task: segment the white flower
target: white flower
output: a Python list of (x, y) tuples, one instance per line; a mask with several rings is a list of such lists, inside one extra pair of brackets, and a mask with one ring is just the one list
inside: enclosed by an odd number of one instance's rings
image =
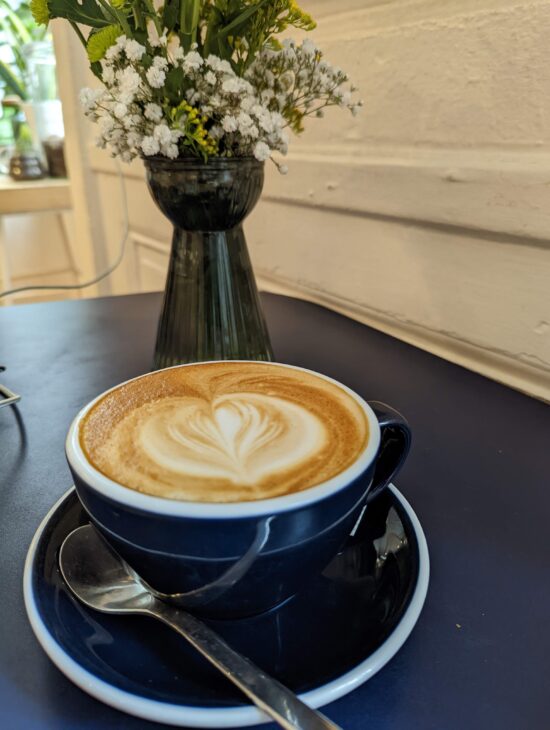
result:
[(258, 141), (254, 148), (254, 157), (258, 160), (263, 162), (268, 159), (271, 155), (271, 151), (266, 142)]
[(162, 153), (171, 159), (176, 159), (179, 155), (179, 149), (177, 144), (169, 144), (162, 147)]
[(143, 152), (146, 156), (150, 156), (158, 154), (160, 150), (160, 146), (157, 140), (150, 136), (143, 137), (141, 144), (141, 148)]
[(177, 61), (183, 59), (184, 55), (184, 52), (180, 42), (179, 36), (174, 33), (171, 33), (167, 45), (167, 54), (171, 62), (175, 65)]
[(146, 48), (135, 40), (130, 38), (126, 43), (124, 48), (127, 58), (131, 61), (139, 61), (142, 57), (146, 51)]
[(128, 66), (123, 69), (116, 72), (116, 79), (120, 90), (124, 93), (134, 93), (139, 89), (141, 81), (139, 74), (130, 66)]
[(166, 70), (168, 67), (168, 61), (162, 56), (155, 56), (153, 60), (153, 67), (154, 67), (161, 70)]
[(230, 133), (237, 131), (238, 127), (238, 122), (236, 118), (232, 116), (225, 116), (222, 121), (222, 126), (224, 131)]
[(104, 98), (105, 93), (103, 89), (97, 89), (83, 88), (80, 93), (80, 102), (84, 108), (85, 112), (91, 111), (97, 104), (100, 101)]
[(199, 69), (203, 64), (203, 58), (198, 52), (194, 51), (190, 51), (183, 59), (182, 66), (186, 72), (187, 72)]
[(245, 112), (241, 112), (238, 116), (237, 121), (238, 127), (240, 132), (243, 133), (254, 124), (254, 123), (250, 115)]
[(158, 141), (160, 145), (164, 145), (169, 144), (172, 142), (171, 132), (168, 126), (164, 123), (155, 126), (153, 131), (153, 135), (154, 139)]
[(245, 112), (250, 113), (253, 108), (257, 103), (257, 99), (252, 95), (248, 95), (241, 98), (240, 105), (241, 109)]
[(348, 91), (343, 91), (339, 90), (338, 95), (341, 101), (342, 106), (346, 106), (347, 107), (351, 105), (351, 103), (352, 97), (350, 92)]
[(145, 104), (144, 115), (148, 120), (155, 122), (159, 122), (163, 116), (163, 112), (161, 106), (153, 102)]
[(108, 86), (113, 84), (115, 81), (115, 74), (114, 70), (110, 64), (103, 62), (102, 65), (102, 75), (101, 73), (103, 83)]
[(305, 55), (310, 56), (314, 55), (318, 50), (314, 43), (309, 39), (305, 39), (301, 45), (300, 49)]
[(186, 96), (189, 102), (192, 106), (196, 106), (200, 103), (201, 96), (199, 92), (194, 90), (189, 90), (189, 91)]
[(99, 120), (99, 125), (100, 131), (102, 135), (106, 135), (110, 133), (114, 127), (115, 123), (112, 117), (104, 115)]
[(222, 90), (227, 93), (240, 93), (247, 90), (248, 84), (241, 79), (237, 77), (229, 77), (225, 79), (222, 85)]
[(216, 75), (212, 71), (208, 71), (205, 75), (204, 77), (206, 82), (212, 86), (216, 85), (217, 81), (217, 79)]
[(149, 18), (146, 25), (147, 29), (147, 34), (150, 46), (154, 48), (161, 46), (159, 34), (155, 24), (152, 18)]
[(152, 88), (162, 88), (165, 82), (166, 77), (166, 73), (161, 69), (155, 66), (151, 66), (146, 73), (146, 77), (149, 83)]
[(209, 134), (214, 140), (218, 140), (222, 138), (224, 134), (224, 130), (221, 126), (217, 125), (215, 125), (209, 130)]
[(127, 137), (127, 145), (133, 149), (136, 149), (140, 147), (142, 141), (142, 137), (139, 133), (135, 132), (130, 132)]
[(296, 78), (294, 73), (292, 70), (288, 70), (280, 76), (279, 81), (280, 86), (286, 91), (290, 90), (294, 86)]
[(228, 61), (220, 59), (220, 58), (214, 55), (210, 54), (206, 60), (206, 64), (213, 70), (220, 73), (225, 73), (232, 74), (234, 73), (232, 68)]
[(278, 164), (278, 171), (283, 175), (284, 175), (288, 174), (289, 168), (288, 170), (288, 166), (284, 164), (280, 164), (279, 166)]
[(267, 105), (271, 100), (274, 96), (274, 91), (270, 88), (266, 89), (264, 89), (261, 93), (261, 99), (263, 103)]
[(127, 106), (124, 104), (119, 102), (114, 105), (113, 112), (114, 114), (118, 119), (122, 119), (127, 115), (128, 111)]
[(109, 47), (105, 53), (105, 57), (104, 57), (106, 61), (111, 61), (116, 59), (121, 54), (121, 49), (117, 42)]

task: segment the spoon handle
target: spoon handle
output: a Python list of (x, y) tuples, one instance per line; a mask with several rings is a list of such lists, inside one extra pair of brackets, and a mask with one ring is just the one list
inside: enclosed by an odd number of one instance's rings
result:
[(245, 657), (237, 653), (219, 636), (206, 625), (183, 610), (156, 600), (153, 606), (146, 612), (162, 621), (180, 634), (209, 661), (245, 693), (254, 704), (287, 730), (340, 730), (342, 729), (320, 713), (310, 708), (293, 693), (277, 681), (266, 674)]

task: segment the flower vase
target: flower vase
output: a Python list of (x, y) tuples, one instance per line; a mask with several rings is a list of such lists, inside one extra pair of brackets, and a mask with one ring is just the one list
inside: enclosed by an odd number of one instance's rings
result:
[(170, 159), (159, 157), (144, 158), (148, 187), (157, 205), (174, 226), (171, 253), (161, 314), (158, 327), (153, 368), (158, 369), (184, 363), (213, 360), (273, 360), (273, 354), (249, 256), (242, 224), (259, 199), (264, 181), (264, 164), (252, 158), (210, 158), (207, 163), (195, 158)]

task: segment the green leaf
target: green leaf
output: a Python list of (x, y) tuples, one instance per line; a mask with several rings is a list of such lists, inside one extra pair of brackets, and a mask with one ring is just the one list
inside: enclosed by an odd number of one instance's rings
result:
[(164, 92), (171, 106), (177, 106), (183, 98), (185, 87), (185, 76), (182, 68), (178, 67), (179, 68), (172, 68), (167, 74), (164, 88)]
[(142, 57), (140, 62), (142, 67), (146, 70), (147, 70), (152, 66), (153, 62), (153, 58), (150, 54), (145, 53)]
[(179, 18), (180, 12), (180, 0), (166, 0), (163, 11), (163, 25), (169, 32), (174, 30)]
[(233, 54), (233, 49), (230, 45), (228, 41), (222, 36), (218, 34), (217, 41), (218, 50), (217, 48), (217, 54), (221, 59), (226, 60), (230, 60)]
[(196, 34), (200, 15), (200, 7), (201, 5), (200, 0), (181, 0), (180, 15), (180, 27), (183, 33), (187, 35), (191, 35)]
[(232, 35), (238, 35), (243, 26), (269, 1), (267, 0), (260, 0), (260, 2), (253, 6), (249, 6), (228, 24), (219, 31), (219, 34), (225, 37)]
[(0, 0), (0, 6), (4, 11), (4, 18), (8, 21), (12, 29), (12, 33), (17, 40), (19, 44), (27, 43), (32, 41), (32, 36), (20, 18), (12, 9), (8, 1), (6, 0)]
[(100, 80), (102, 80), (102, 67), (100, 62), (94, 62), (90, 64), (90, 68), (94, 75)]
[(16, 77), (9, 65), (2, 61), (0, 61), (0, 79), (3, 83), (6, 91), (10, 94), (18, 96), (23, 100), (27, 100), (27, 94), (22, 81)]
[(208, 20), (206, 37), (204, 47), (204, 55), (207, 56), (218, 52), (217, 43), (217, 36), (223, 22), (223, 16), (219, 9), (215, 7), (212, 7)]
[(54, 0), (47, 0), (47, 4), (51, 18), (62, 18), (91, 27), (100, 28), (112, 25), (112, 20), (108, 20), (103, 13), (100, 5), (94, 0)]

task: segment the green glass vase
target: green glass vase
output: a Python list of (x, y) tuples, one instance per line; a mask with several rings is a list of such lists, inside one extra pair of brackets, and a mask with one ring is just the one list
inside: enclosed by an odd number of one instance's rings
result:
[(154, 370), (184, 363), (213, 360), (273, 360), (273, 353), (259, 298), (242, 224), (259, 199), (263, 187), (264, 165), (253, 158), (212, 158), (206, 163), (194, 158), (172, 160), (156, 157), (144, 159), (148, 187), (157, 205), (174, 226), (171, 253), (154, 355)]

